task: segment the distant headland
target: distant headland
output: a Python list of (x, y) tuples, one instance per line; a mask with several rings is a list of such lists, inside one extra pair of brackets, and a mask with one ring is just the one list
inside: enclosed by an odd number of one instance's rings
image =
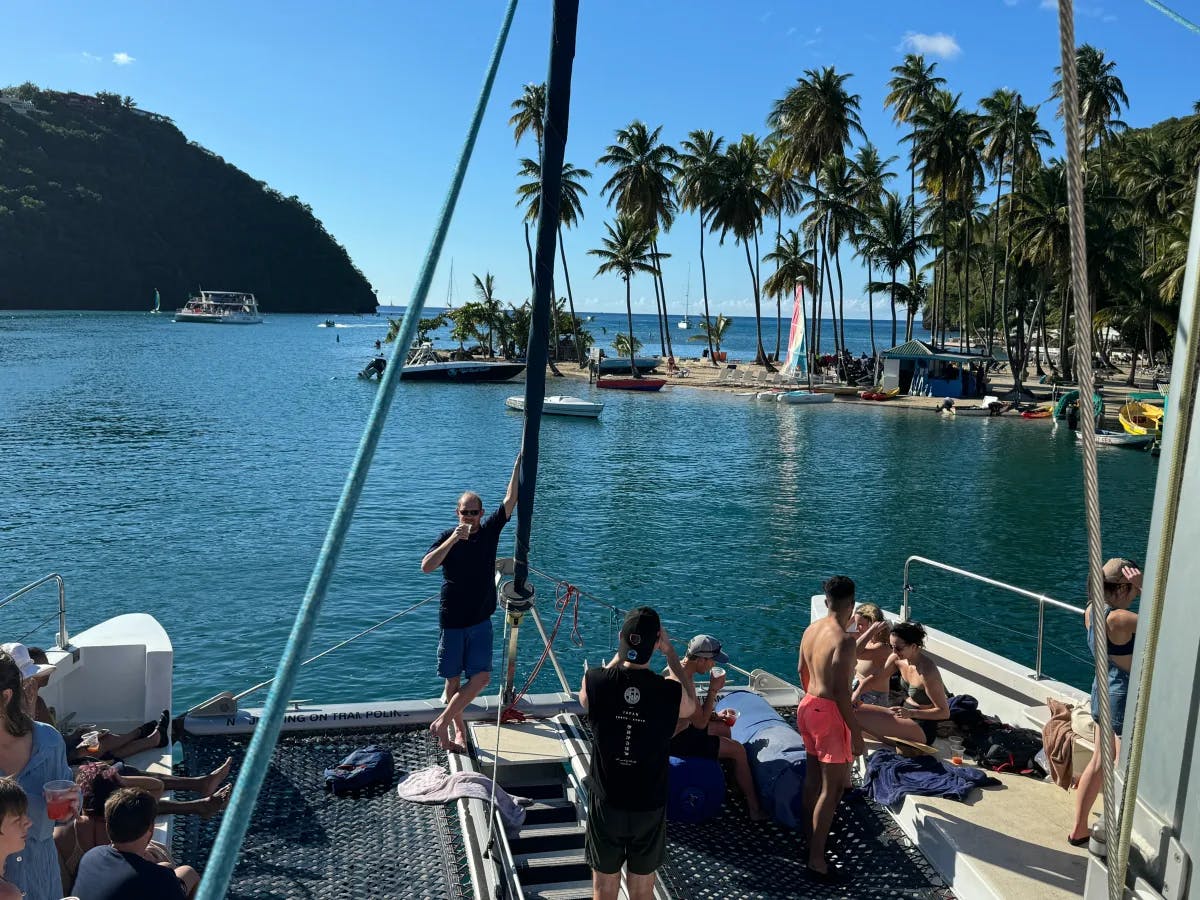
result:
[(178, 307), (200, 287), (254, 292), (264, 313), (372, 313), (378, 305), (374, 289), (346, 252), (298, 196), (286, 197), (185, 136), (168, 116), (138, 108), (132, 98), (104, 92), (93, 95), (44, 90), (28, 83), (0, 90), (0, 266), (0, 309), (149, 310), (158, 289), (164, 310)]

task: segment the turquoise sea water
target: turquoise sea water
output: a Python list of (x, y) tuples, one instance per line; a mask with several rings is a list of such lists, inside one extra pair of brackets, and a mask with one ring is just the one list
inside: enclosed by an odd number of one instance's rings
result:
[[(70, 625), (75, 631), (123, 611), (150, 611), (167, 627), (175, 644), (177, 708), (226, 689), (239, 690), (271, 675), (340, 491), (376, 387), (353, 377), (383, 332), (384, 319), (344, 319), (345, 328), (325, 329), (311, 316), (269, 316), (265, 325), (234, 328), (173, 324), (168, 314), (5, 313), (0, 324), (0, 595), (54, 570), (67, 579)], [(857, 578), (860, 597), (897, 608), (905, 556), (925, 554), (1073, 602), (1082, 597), (1085, 547), (1079, 451), (1070, 435), (1045, 421), (944, 419), (930, 412), (843, 403), (806, 409), (671, 386), (659, 396), (607, 394), (599, 422), (546, 419), (532, 545), (533, 564), (623, 608), (643, 602), (657, 606), (680, 641), (698, 630), (718, 634), (737, 663), (794, 677), (795, 648), (822, 578), (841, 571)], [(438, 577), (421, 575), (418, 562), (436, 533), (453, 523), (454, 500), (464, 487), (480, 491), (490, 509), (500, 498), (520, 439), (521, 417), (502, 405), (521, 385), (402, 384), (313, 645), (315, 652), (438, 590)], [(307, 668), (294, 697), (335, 701), (435, 695), (436, 608), (431, 605)], [(915, 572), (914, 614), (1000, 652), (1031, 662), (1035, 609), (1022, 601)], [(1100, 453), (1106, 554), (1144, 554), (1157, 462), (1145, 453), (1119, 450)], [(1086, 685), (1085, 643), (1079, 622), (1048, 614), (1048, 636), (1072, 656), (1048, 649), (1048, 671)], [(579, 623), (585, 649), (558, 642), (569, 674), (611, 652), (609, 613), (585, 603)], [(53, 612), (54, 591), (47, 589), (0, 612), (4, 639), (19, 638)], [(548, 390), (593, 395), (589, 386), (551, 381)], [(537, 581), (544, 615), (551, 616), (553, 586)], [(533, 641), (523, 639), (523, 667), (533, 660)], [(510, 551), (514, 525), (500, 546)]]

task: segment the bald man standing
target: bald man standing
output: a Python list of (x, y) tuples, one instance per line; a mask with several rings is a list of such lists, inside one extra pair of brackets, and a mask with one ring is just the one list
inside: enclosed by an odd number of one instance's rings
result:
[[(465, 753), (466, 734), (462, 714), (466, 707), (489, 684), (493, 653), (493, 633), (491, 617), (497, 607), (495, 576), (498, 545), (501, 533), (517, 506), (519, 476), (522, 457), (518, 454), (503, 502), (499, 508), (485, 518), (483, 501), (477, 493), (466, 491), (457, 501), (458, 525), (440, 534), (422, 560), (421, 569), (426, 575), (441, 567), (443, 574), (439, 620), (438, 675), (445, 679), (446, 708), (430, 726), (443, 749)], [(464, 687), (461, 679), (465, 673), (467, 681)]]

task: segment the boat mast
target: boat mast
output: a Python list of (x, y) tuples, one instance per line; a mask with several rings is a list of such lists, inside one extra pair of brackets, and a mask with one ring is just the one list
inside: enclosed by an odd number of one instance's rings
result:
[(537, 227), (533, 301), (527, 359), (521, 472), (519, 482), (514, 578), (502, 586), (501, 592), (511, 630), (505, 653), (506, 661), (502, 698), (506, 704), (512, 702), (520, 621), (533, 604), (534, 590), (528, 582), (529, 550), (539, 454), (539, 432), (545, 389), (555, 250), (561, 200), (561, 176), (568, 130), (571, 81), (575, 53), (578, 0), (555, 0), (548, 76), (540, 191), (540, 213)]

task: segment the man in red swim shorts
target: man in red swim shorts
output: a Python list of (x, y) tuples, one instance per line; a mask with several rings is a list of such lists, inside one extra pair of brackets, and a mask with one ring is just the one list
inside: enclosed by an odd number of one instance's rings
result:
[(823, 853), (837, 805), (849, 784), (853, 757), (864, 754), (863, 739), (851, 706), (850, 689), (855, 663), (855, 640), (846, 630), (855, 607), (855, 584), (849, 577), (837, 575), (824, 582), (827, 616), (806, 629), (801, 643), (798, 670), (805, 695), (797, 709), (797, 724), (807, 751), (804, 791), (805, 830), (809, 838), (808, 875), (818, 882), (840, 881), (843, 877), (839, 870), (830, 869)]

